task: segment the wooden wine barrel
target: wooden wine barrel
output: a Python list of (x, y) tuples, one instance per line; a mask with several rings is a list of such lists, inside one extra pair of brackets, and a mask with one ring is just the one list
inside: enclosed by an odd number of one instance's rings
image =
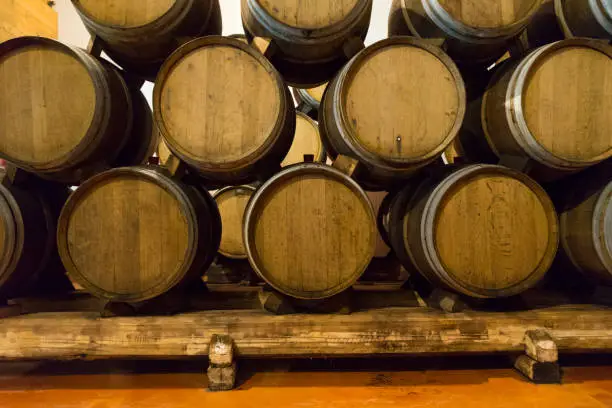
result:
[(510, 43), (523, 29), (537, 11), (542, 0), (516, 0), (511, 2), (484, 0), (394, 0), (389, 19), (389, 36), (408, 35), (420, 38), (445, 39), (443, 48), (460, 65), (485, 65), (494, 62), (508, 50)]
[(369, 26), (373, 0), (344, 0), (339, 2), (324, 0), (305, 2), (298, 0), (241, 0), (243, 25), (250, 36), (269, 38), (273, 40), (275, 51), (271, 57), (272, 62), (290, 84), (306, 87), (319, 84), (331, 79), (347, 60), (343, 46), (351, 39), (365, 39)]
[(58, 215), (60, 211), (55, 209), (53, 199), (63, 200), (67, 196), (67, 192), (57, 191), (53, 198), (26, 186), (17, 186), (4, 182), (0, 187), (0, 300), (4, 300), (34, 294), (33, 291), (51, 292), (53, 287), (60, 287), (64, 284), (69, 287), (68, 282), (58, 257), (55, 236)]
[(121, 164), (140, 164), (148, 159), (147, 152), (154, 143), (155, 134), (152, 130), (151, 114), (144, 98), (139, 91), (130, 91), (118, 71), (109, 63), (100, 62), (82, 50), (48, 39), (37, 37), (22, 37), (0, 44), (0, 140), (0, 157), (28, 171), (37, 173), (41, 176), (71, 183), (76, 183), (101, 170)]
[(333, 157), (340, 154), (353, 157), (361, 162), (357, 177), (360, 182), (372, 189), (383, 187), (408, 177), (420, 168), (438, 159), (455, 138), (461, 126), (466, 108), (464, 84), (459, 71), (447, 55), (438, 48), (422, 41), (406, 37), (397, 37), (381, 41), (367, 48), (355, 56), (330, 85), (325, 95), (321, 109), (319, 127), (329, 155)]
[(177, 286), (198, 279), (212, 262), (219, 246), (221, 230), (219, 214), (214, 202), (207, 191), (178, 183), (164, 174), (160, 168), (150, 167), (116, 168), (95, 176), (84, 183), (72, 194), (61, 213), (57, 234), (59, 253), (70, 277), (94, 296), (120, 302), (137, 302), (151, 299)]
[(319, 162), (326, 162), (327, 156), (319, 132), (318, 124), (304, 113), (297, 112), (296, 123), (296, 131), (293, 143), (287, 155), (282, 162), (280, 166), (285, 167), (294, 164), (304, 162), (306, 157), (310, 156), (310, 161)]
[(559, 237), (557, 216), (553, 204), (543, 189), (530, 178), (517, 171), (494, 165), (471, 165), (460, 169), (447, 176), (427, 178), (420, 183), (412, 183), (402, 192), (392, 200), (388, 217), (388, 237), (395, 253), (409, 271), (415, 269), (433, 284), (473, 297), (483, 298), (504, 297), (515, 295), (535, 285), (544, 275), (550, 266), (556, 253)]
[(217, 191), (213, 196), (217, 204), (221, 218), (222, 224), (222, 232), (221, 243), (219, 249), (219, 253), (224, 256), (231, 259), (247, 259), (247, 255), (242, 235), (244, 214), (248, 203), (256, 190), (253, 186), (246, 186), (227, 187)]
[(560, 216), (561, 242), (563, 251), (578, 270), (597, 281), (608, 284), (612, 284), (612, 180), (602, 188), (589, 195), (581, 202), (563, 212)]
[(180, 48), (166, 61), (160, 72), (154, 91), (154, 118), (168, 147), (176, 156), (198, 171), (203, 178), (214, 183), (229, 185), (249, 183), (259, 175), (274, 173), (291, 147), (295, 130), (295, 109), (288, 89), (275, 69), (259, 51), (237, 39), (211, 36), (192, 41)]
[(219, 0), (71, 0), (89, 32), (101, 39), (104, 51), (116, 62), (125, 69), (153, 81), (159, 69), (166, 58), (183, 43), (200, 36), (221, 34), (222, 27)]
[(293, 88), (293, 95), (298, 105), (297, 110), (306, 114), (314, 120), (318, 120), (318, 114), (321, 102), (322, 102), (324, 93), (329, 83), (325, 83), (313, 88)]
[(376, 242), (375, 217), (369, 200), (357, 183), (343, 173), (329, 166), (313, 163), (306, 163), (290, 167), (274, 176), (258, 189), (247, 207), (244, 222), (244, 238), (249, 260), (256, 273), (276, 290), (294, 298), (311, 300), (327, 298), (339, 293), (353, 285), (365, 270), (374, 255)]
[(608, 83), (612, 83), (612, 48), (600, 41), (585, 39), (572, 39), (558, 42), (539, 48), (524, 59), (505, 67), (492, 81), (483, 98), (481, 114), (482, 126), (489, 146), (498, 157), (513, 156), (528, 159), (531, 167), (530, 175), (540, 180), (549, 180), (578, 171), (612, 157), (612, 100)]
[(555, 12), (560, 26), (566, 38), (579, 37), (584, 37), (608, 39), (612, 39), (612, 3), (607, 0), (554, 0)]

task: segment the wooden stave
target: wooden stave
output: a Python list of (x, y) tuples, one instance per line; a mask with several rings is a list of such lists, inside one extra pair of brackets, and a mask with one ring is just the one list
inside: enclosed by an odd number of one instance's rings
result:
[[(211, 196), (215, 201), (224, 194), (236, 190), (246, 190), (250, 192), (251, 198), (257, 189), (255, 187), (248, 185), (241, 186), (228, 186), (218, 190)], [(231, 259), (246, 260), (248, 257), (246, 253), (238, 255), (236, 254), (232, 254), (226, 251), (223, 251), (221, 247), (220, 247), (218, 252), (225, 257)]]
[(612, 39), (612, 10), (605, 12), (606, 6), (601, 0), (584, 1), (568, 0), (554, 0), (554, 7), (557, 20), (566, 38), (581, 37), (585, 37), (607, 39)]
[[(600, 41), (582, 38), (559, 41), (539, 48), (535, 50), (522, 60), (514, 61), (502, 67), (493, 77), (482, 98), (480, 115), (483, 133), (488, 145), (497, 157), (510, 156), (523, 157), (528, 159), (531, 169), (527, 171), (532, 177), (542, 181), (552, 181), (577, 172), (612, 157), (612, 152), (589, 162), (585, 161), (577, 162), (568, 160), (558, 157), (542, 148), (537, 141), (529, 131), (525, 132), (527, 125), (523, 115), (522, 104), (522, 89), (521, 82), (517, 86), (517, 81), (522, 81), (529, 75), (529, 68), (537, 64), (538, 58), (565, 46), (587, 46), (604, 53), (612, 58), (612, 49)], [(512, 101), (511, 105), (505, 101), (509, 96)], [(486, 113), (491, 109), (491, 114)]]
[[(369, 29), (373, 0), (362, 0), (345, 20), (332, 26), (317, 30), (302, 30), (287, 26), (268, 15), (255, 0), (241, 0), (241, 10), (243, 25), (247, 34), (250, 38), (257, 37), (271, 38), (279, 51), (270, 57), (275, 66), (279, 70), (290, 85), (307, 87), (323, 83), (331, 79), (335, 74), (347, 61), (343, 48), (344, 44), (351, 38), (359, 38), (364, 41)], [(304, 36), (304, 31), (308, 31), (308, 36)]]
[(188, 152), (180, 150), (172, 143), (170, 133), (164, 125), (160, 106), (161, 94), (165, 79), (174, 64), (180, 61), (181, 57), (188, 54), (201, 46), (226, 44), (235, 46), (250, 54), (263, 64), (268, 65), (272, 68), (272, 72), (276, 72), (268, 60), (257, 50), (239, 39), (219, 36), (211, 36), (194, 40), (182, 46), (165, 61), (158, 76), (153, 95), (154, 115), (154, 121), (163, 139), (171, 153), (195, 170), (204, 183), (209, 186), (222, 186), (247, 184), (270, 176), (280, 169), (280, 164), (287, 154), (293, 142), (296, 124), (296, 112), (290, 90), (285, 84), (280, 74), (275, 75), (281, 101), (281, 109), (282, 117), (278, 118), (275, 128), (264, 146), (247, 158), (234, 163), (229, 163), (222, 167), (218, 165), (212, 166), (189, 158)]
[[(149, 143), (147, 139), (155, 136), (145, 130), (151, 127), (151, 118), (146, 113), (143, 117), (139, 113), (149, 109), (141, 94), (138, 98), (132, 97), (138, 90), (130, 90), (119, 72), (108, 62), (96, 59), (80, 49), (63, 44), (54, 40), (38, 37), (22, 37), (0, 44), (0, 56), (24, 46), (36, 45), (57, 48), (69, 54), (83, 64), (90, 74), (96, 90), (96, 107), (90, 127), (77, 147), (62, 158), (43, 164), (33, 164), (19, 161), (0, 151), (0, 157), (27, 171), (36, 173), (41, 177), (65, 183), (77, 184), (95, 173), (116, 166), (115, 159), (126, 152), (121, 151), (128, 142), (133, 146)], [(148, 159), (138, 155), (130, 157), (129, 165), (142, 164)], [(134, 116), (142, 119), (134, 125)]]
[[(560, 215), (561, 249), (575, 269), (591, 280), (607, 284), (612, 283), (612, 227), (612, 182), (608, 182), (606, 185), (587, 196), (580, 202), (570, 208), (565, 209)], [(571, 236), (578, 231), (579, 236)]]
[[(201, 36), (221, 34), (222, 27), (221, 12), (219, 0), (178, 0), (169, 11), (154, 22), (141, 26), (127, 29), (98, 23), (78, 5), (78, 0), (71, 0), (81, 19), (89, 32), (100, 40), (105, 51), (112, 59), (125, 69), (147, 79), (154, 81), (158, 71), (166, 58), (184, 42)], [(141, 58), (143, 53), (149, 54), (147, 58)], [(130, 48), (135, 51), (130, 54)], [(207, 17), (202, 19), (202, 15)]]
[[(146, 167), (142, 166), (117, 168), (99, 174), (91, 178), (81, 185), (68, 199), (62, 210), (58, 221), (57, 234), (57, 244), (60, 257), (68, 275), (91, 294), (97, 297), (118, 302), (136, 303), (157, 297), (175, 288), (184, 288), (200, 278), (212, 262), (217, 251), (221, 235), (220, 217), (214, 201), (206, 189), (196, 186), (184, 184), (171, 178), (168, 172), (161, 168), (152, 166)], [(122, 175), (142, 177), (153, 182), (174, 196), (181, 206), (188, 221), (190, 238), (188, 250), (188, 260), (181, 265), (181, 270), (170, 284), (162, 288), (157, 288), (138, 294), (116, 295), (99, 288), (87, 280), (87, 276), (77, 269), (70, 257), (67, 239), (67, 230), (71, 214), (74, 209), (78, 204), (80, 198), (99, 182)]]
[[(359, 163), (356, 178), (366, 189), (375, 191), (387, 188), (394, 188), (398, 183), (409, 178), (423, 168), (438, 161), (451, 143), (458, 136), (466, 110), (466, 97), (464, 84), (461, 74), (450, 58), (439, 48), (429, 44), (422, 40), (406, 37), (395, 37), (380, 41), (365, 49), (355, 56), (329, 85), (325, 92), (319, 113), (319, 128), (324, 145), (329, 156), (333, 159), (340, 155), (345, 155), (357, 159)], [(444, 141), (436, 151), (431, 152), (423, 158), (416, 158), (410, 161), (406, 160), (401, 163), (394, 162), (380, 158), (367, 151), (351, 140), (346, 140), (341, 133), (348, 134), (348, 120), (338, 123), (334, 118), (338, 116), (345, 117), (344, 108), (341, 100), (336, 96), (342, 93), (342, 86), (351, 71), (358, 69), (357, 63), (362, 61), (371, 53), (385, 46), (395, 44), (403, 44), (416, 46), (430, 52), (440, 59), (447, 67), (455, 79), (459, 97), (459, 110), (455, 124)]]
[[(537, 11), (542, 1), (538, 0), (526, 17), (504, 28), (492, 29), (475, 29), (454, 20), (444, 12), (437, 10), (441, 7), (434, 0), (393, 0), (388, 22), (388, 29), (389, 37), (395, 36), (408, 35), (420, 38), (445, 39), (443, 47), (448, 54), (461, 66), (479, 65), (485, 67), (493, 63), (506, 52)], [(436, 18), (437, 22), (432, 17)]]
[[(57, 220), (59, 213), (54, 207), (52, 200), (57, 199), (60, 204), (64, 201), (68, 192), (56, 187), (46, 193), (34, 186), (16, 186), (6, 182), (0, 185), (0, 194), (9, 206), (10, 212), (4, 216), (10, 216), (14, 224), (14, 235), (11, 259), (8, 263), (3, 263), (0, 273), (0, 299), (9, 299), (28, 295), (38, 290), (47, 291), (52, 291), (65, 285), (67, 280), (59, 259), (55, 239)], [(27, 256), (34, 253), (38, 256)]]
[[(431, 175), (422, 181), (404, 202), (396, 204), (395, 212), (390, 220), (390, 238), (394, 251), (407, 269), (416, 271), (433, 285), (461, 293), (469, 297), (482, 298), (493, 298), (514, 296), (532, 287), (542, 280), (544, 276), (551, 266), (556, 253), (559, 239), (559, 230), (557, 216), (552, 202), (544, 190), (534, 181), (520, 172), (496, 165), (483, 165), (477, 164), (462, 167), (455, 171), (448, 171)], [(451, 183), (460, 182), (464, 176), (470, 176), (477, 172), (493, 170), (514, 177), (531, 188), (548, 210), (550, 232), (552, 237), (544, 257), (537, 269), (521, 282), (509, 287), (495, 290), (478, 288), (471, 288), (457, 282), (433, 264), (431, 260), (438, 257), (435, 251), (432, 225), (426, 222), (426, 217), (431, 220), (431, 215), (435, 214), (436, 207), (431, 205), (436, 197), (441, 198), (443, 189), (453, 187)]]
[[(341, 180), (349, 185), (351, 190), (357, 193), (370, 210), (372, 222), (372, 233), (376, 235), (376, 216), (372, 208), (371, 203), (367, 195), (355, 181), (340, 171), (328, 165), (317, 163), (303, 163), (291, 166), (278, 173), (260, 186), (250, 200), (245, 213), (243, 224), (243, 237), (249, 262), (254, 272), (264, 281), (277, 291), (296, 299), (309, 301), (326, 299), (338, 294), (351, 287), (359, 278), (367, 268), (370, 262), (363, 266), (362, 270), (356, 272), (352, 281), (346, 281), (343, 286), (337, 288), (332, 292), (327, 292), (317, 296), (308, 296), (297, 293), (289, 293), (284, 291), (268, 279), (259, 266), (254, 252), (251, 234), (252, 226), (256, 220), (255, 214), (258, 204), (269, 190), (273, 188), (276, 183), (280, 182), (299, 174), (303, 172), (308, 173), (316, 172), (325, 175)], [(373, 240), (370, 259), (373, 259), (376, 251), (376, 242)]]

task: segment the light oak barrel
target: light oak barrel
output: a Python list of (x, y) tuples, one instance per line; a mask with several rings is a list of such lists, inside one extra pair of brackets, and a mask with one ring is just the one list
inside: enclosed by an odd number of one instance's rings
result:
[(489, 146), (498, 157), (514, 156), (529, 160), (530, 175), (545, 182), (586, 168), (612, 157), (612, 87), (612, 48), (600, 41), (585, 39), (571, 39), (557, 42), (537, 49), (521, 61), (511, 63), (496, 74), (483, 97), (480, 115), (483, 131)]
[(612, 283), (612, 180), (600, 189), (593, 192), (585, 197), (580, 203), (565, 210), (560, 216), (561, 246), (564, 252), (574, 266), (592, 280), (608, 284)]
[(557, 250), (559, 236), (557, 215), (550, 199), (540, 186), (524, 174), (504, 167), (491, 165), (469, 165), (446, 175), (441, 174), (411, 184), (391, 202), (387, 223), (389, 240), (396, 254), (409, 270), (416, 270), (433, 284), (471, 297), (484, 298), (506, 297), (518, 294), (538, 283), (550, 267)]
[(200, 278), (211, 263), (218, 249), (221, 235), (220, 219), (215, 202), (206, 190), (174, 181), (159, 167), (132, 167), (114, 169), (95, 176), (83, 184), (71, 195), (60, 216), (57, 234), (59, 253), (69, 276), (86, 290), (95, 296), (117, 302), (138, 302), (150, 299)]
[(292, 145), (287, 155), (282, 161), (281, 166), (286, 167), (293, 164), (305, 162), (308, 155), (311, 161), (324, 163), (327, 158), (326, 152), (320, 136), (318, 125), (315, 121), (305, 114), (301, 112), (297, 112), (296, 123), (296, 131)]
[(95, 59), (84, 51), (52, 40), (38, 37), (22, 37), (0, 44), (0, 102), (0, 156), (10, 162), (25, 170), (37, 173), (43, 177), (69, 183), (77, 183), (98, 172), (119, 165), (134, 165), (146, 162), (151, 147), (155, 144), (156, 134), (153, 130), (150, 110), (139, 91), (129, 89), (120, 74), (110, 63)]
[(359, 182), (369, 189), (385, 188), (411, 176), (419, 169), (438, 160), (446, 148), (453, 142), (461, 127), (466, 109), (466, 95), (462, 77), (452, 60), (439, 48), (419, 40), (407, 37), (396, 37), (376, 43), (357, 54), (330, 84), (325, 94), (319, 117), (319, 125), (322, 137), (329, 155), (333, 158), (340, 154), (356, 158), (360, 163), (356, 177)]
[(57, 253), (55, 237), (59, 207), (67, 196), (67, 192), (59, 186), (45, 192), (41, 189), (35, 189), (31, 186), (17, 186), (4, 182), (0, 187), (0, 299), (4, 300), (34, 294), (41, 291), (50, 293), (59, 288), (68, 290), (69, 285)]
[(294, 97), (298, 105), (297, 110), (306, 114), (314, 120), (318, 121), (319, 110), (323, 97), (325, 91), (328, 85), (328, 82), (313, 88), (292, 88)]
[(559, 24), (566, 38), (581, 37), (612, 39), (612, 3), (607, 0), (554, 0), (555, 13)]
[(154, 89), (154, 118), (166, 144), (172, 153), (194, 169), (211, 184), (222, 185), (237, 185), (249, 183), (260, 177), (267, 177), (275, 172), (291, 147), (295, 130), (295, 108), (289, 91), (279, 74), (265, 57), (255, 48), (235, 38), (210, 36), (189, 42), (179, 49), (164, 63)]
[(126, 70), (150, 80), (155, 80), (156, 75), (164, 60), (183, 43), (191, 39), (207, 35), (220, 35), (222, 27), (220, 6), (217, 0), (71, 0), (89, 32), (101, 40), (104, 51), (116, 62)]
[(246, 209), (243, 234), (249, 261), (255, 272), (271, 286), (278, 291), (294, 298), (311, 300), (328, 298), (343, 291), (353, 285), (365, 270), (375, 253), (376, 237), (374, 212), (366, 194), (350, 177), (332, 167), (323, 164), (307, 163), (292, 166), (275, 175), (258, 189)]
[(331, 79), (347, 60), (344, 49), (345, 43), (352, 39), (365, 39), (369, 27), (373, 0), (341, 0), (337, 1), (317, 0), (310, 2), (303, 2), (299, 0), (241, 0), (242, 16), (243, 24), (248, 35), (272, 39), (276, 50), (271, 59), (276, 67), (290, 84), (300, 86), (317, 85)]
[(225, 257), (232, 259), (247, 259), (247, 255), (242, 235), (244, 214), (248, 203), (256, 190), (254, 187), (246, 185), (244, 186), (232, 186), (221, 189), (214, 193), (213, 197), (217, 204), (221, 218), (222, 226), (222, 234), (220, 246), (218, 252)]
[(542, 0), (516, 0), (512, 1), (492, 0), (393, 0), (389, 20), (389, 36), (409, 35), (421, 38), (444, 39), (444, 49), (460, 65), (487, 65), (494, 62), (507, 51), (513, 39), (518, 36), (538, 10)]

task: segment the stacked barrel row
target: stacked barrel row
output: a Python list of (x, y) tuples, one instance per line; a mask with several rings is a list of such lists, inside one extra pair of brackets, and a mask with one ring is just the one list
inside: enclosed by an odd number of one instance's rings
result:
[[(80, 186), (67, 200), (58, 223), (57, 238), (60, 256), (71, 278), (96, 296), (119, 302), (141, 302), (196, 281), (211, 264), (217, 251), (224, 258), (248, 260), (253, 270), (272, 288), (293, 298), (313, 300), (331, 297), (351, 287), (365, 271), (376, 252), (376, 215), (366, 191), (389, 191), (379, 215), (379, 230), (405, 268), (438, 286), (473, 297), (505, 297), (517, 294), (539, 283), (555, 259), (559, 240), (574, 266), (597, 277), (612, 276), (612, 205), (608, 162), (612, 154), (612, 46), (596, 38), (570, 38), (527, 51), (529, 26), (542, 10), (540, 0), (515, 1), (511, 6), (489, 1), (395, 0), (389, 19), (390, 38), (365, 47), (373, 0), (322, 2), (242, 0), (242, 19), (247, 36), (222, 37), (219, 4), (215, 1), (149, 1), (136, 5), (127, 2), (72, 0), (95, 41), (122, 69), (79, 49), (41, 38), (20, 38), (0, 45), (0, 150), (0, 157), (39, 177)], [(547, 194), (570, 179), (583, 177), (587, 168), (597, 168), (600, 185), (574, 207), (564, 206), (558, 193), (554, 204)], [(155, 79), (152, 114), (140, 93), (138, 78)], [(588, 4), (595, 20), (605, 29), (609, 9)], [(145, 165), (156, 145), (160, 165)], [(451, 149), (459, 165), (445, 165)], [(576, 33), (587, 23), (572, 21)], [(555, 206), (563, 211), (561, 230)], [(299, 105), (297, 113), (288, 83)]]

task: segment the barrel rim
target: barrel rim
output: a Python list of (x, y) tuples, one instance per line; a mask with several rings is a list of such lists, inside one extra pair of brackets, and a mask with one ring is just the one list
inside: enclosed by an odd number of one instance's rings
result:
[[(480, 44), (495, 43), (512, 37), (518, 34), (529, 22), (533, 16), (541, 6), (543, 0), (533, 0), (532, 6), (524, 17), (507, 26), (492, 28), (476, 28), (468, 25), (454, 18), (439, 4), (439, 0), (421, 0), (421, 3), (427, 15), (434, 23), (439, 28), (446, 34), (451, 37), (467, 43)], [(404, 7), (407, 0), (401, 0)]]
[[(441, 49), (422, 40), (404, 36), (395, 36), (375, 43), (359, 52), (345, 67), (339, 74), (331, 87), (329, 94), (337, 102), (332, 105), (333, 114), (340, 135), (355, 156), (364, 161), (396, 170), (408, 165), (414, 165), (425, 164), (439, 157), (448, 147), (458, 135), (466, 113), (466, 94), (464, 81), (456, 65), (448, 55)], [(458, 110), (454, 125), (436, 149), (420, 157), (398, 159), (387, 157), (383, 157), (372, 152), (362, 146), (351, 126), (346, 109), (346, 94), (352, 80), (362, 64), (372, 55), (387, 47), (392, 46), (413, 46), (427, 51), (439, 60), (449, 71), (455, 81), (457, 93), (457, 104)]]
[[(198, 236), (197, 214), (187, 194), (181, 189), (179, 184), (162, 173), (149, 167), (123, 167), (114, 169), (98, 174), (81, 184), (77, 190), (72, 193), (66, 202), (59, 216), (57, 228), (57, 242), (58, 252), (68, 275), (89, 292), (99, 297), (115, 301), (130, 302), (137, 302), (147, 300), (163, 294), (178, 284), (187, 276), (192, 263), (196, 255)], [(154, 184), (163, 189), (169, 194), (174, 197), (183, 215), (187, 221), (188, 243), (184, 260), (172, 274), (168, 274), (162, 281), (137, 293), (119, 293), (106, 290), (98, 286), (89, 280), (86, 275), (79, 270), (72, 258), (69, 247), (68, 238), (68, 231), (72, 215), (82, 198), (86, 197), (94, 187), (114, 179), (119, 179), (123, 177), (145, 180)]]
[(11, 277), (17, 267), (22, 254), (25, 238), (25, 233), (23, 215), (18, 203), (9, 189), (0, 183), (0, 211), (3, 215), (2, 220), (8, 228), (11, 234), (5, 234), (5, 245), (8, 244), (7, 253), (3, 253), (0, 259), (0, 287), (2, 287)]
[(546, 149), (532, 133), (527, 123), (524, 110), (524, 93), (526, 86), (534, 67), (545, 57), (563, 48), (576, 47), (590, 48), (606, 55), (612, 60), (612, 47), (605, 45), (602, 41), (584, 38), (575, 38), (555, 42), (536, 49), (520, 62), (512, 74), (508, 87), (506, 97), (506, 118), (513, 138), (527, 155), (536, 161), (553, 168), (561, 170), (569, 170), (586, 167), (600, 162), (612, 156), (612, 145), (606, 152), (587, 160), (574, 160), (560, 156)]
[(595, 18), (601, 27), (608, 33), (612, 36), (612, 3), (601, 0), (588, 0), (590, 8), (592, 11)]
[(594, 247), (597, 254), (605, 269), (612, 274), (612, 180), (606, 186), (598, 198), (595, 205), (592, 222), (593, 240)]
[[(367, 268), (375, 254), (376, 234), (376, 216), (368, 196), (355, 180), (338, 170), (325, 164), (317, 163), (300, 163), (288, 167), (275, 175), (258, 188), (246, 208), (243, 226), (243, 238), (247, 252), (250, 265), (256, 273), (260, 277), (273, 288), (280, 292), (298, 299), (307, 300), (318, 300), (331, 297), (351, 287), (360, 278)], [(282, 182), (305, 174), (316, 174), (326, 176), (336, 180), (350, 188), (362, 201), (370, 219), (370, 244), (369, 253), (366, 257), (366, 262), (358, 267), (350, 278), (335, 286), (319, 292), (311, 292), (313, 296), (306, 296), (304, 292), (281, 287), (271, 280), (261, 268), (253, 237), (253, 226), (257, 219), (256, 216), (259, 204), (271, 188)]]
[[(486, 165), (476, 164), (464, 167), (444, 179), (430, 194), (425, 205), (423, 214), (420, 221), (423, 233), (420, 238), (428, 264), (435, 271), (436, 275), (451, 287), (459, 287), (463, 291), (477, 297), (485, 298), (490, 297), (506, 297), (516, 295), (531, 287), (541, 280), (551, 266), (557, 250), (559, 241), (559, 223), (553, 203), (542, 187), (528, 176), (518, 171), (497, 165)], [(548, 223), (548, 243), (540, 261), (534, 270), (522, 280), (504, 288), (498, 289), (490, 289), (479, 287), (469, 284), (447, 270), (437, 248), (435, 236), (435, 228), (438, 218), (437, 210), (438, 206), (459, 180), (474, 176), (483, 173), (498, 174), (513, 178), (526, 185), (538, 198), (546, 214)]]
[[(218, 199), (224, 195), (229, 192), (235, 191), (240, 192), (240, 191), (249, 192), (247, 195), (252, 198), (257, 189), (255, 187), (248, 185), (241, 185), (239, 186), (228, 186), (215, 191), (212, 197), (217, 205), (217, 207), (219, 203)], [(247, 259), (246, 249), (244, 254), (242, 253), (233, 253), (223, 250), (219, 245), (218, 253), (228, 258), (233, 259)], [(242, 231), (242, 227), (240, 237), (243, 240)], [(244, 219), (244, 213), (243, 215), (243, 221)]]
[(558, 23), (565, 38), (566, 39), (573, 38), (575, 37), (570, 28), (565, 15), (565, 11), (561, 0), (554, 0), (554, 6), (555, 16)]
[(298, 93), (299, 97), (300, 98), (309, 106), (313, 108), (318, 110), (322, 101), (320, 101), (316, 100), (313, 96), (308, 93), (308, 89), (304, 88), (300, 88), (294, 87), (293, 89)]
[(284, 41), (301, 44), (318, 44), (322, 40), (349, 35), (354, 25), (362, 19), (367, 14), (371, 14), (373, 0), (359, 0), (351, 12), (344, 19), (337, 23), (325, 27), (314, 29), (307, 29), (291, 26), (274, 18), (260, 5), (258, 0), (241, 0), (242, 4), (242, 17), (243, 23), (251, 33), (253, 30), (249, 28), (248, 20), (247, 16), (250, 15), (268, 32), (274, 37)]
[[(155, 83), (153, 94), (153, 108), (154, 120), (167, 146), (172, 153), (183, 161), (195, 168), (207, 172), (221, 174), (246, 168), (267, 155), (274, 147), (276, 143), (282, 136), (283, 128), (287, 119), (288, 97), (288, 89), (279, 73), (269, 61), (258, 50), (238, 39), (221, 36), (208, 36), (195, 39), (186, 43), (180, 47), (165, 61), (160, 70)], [(279, 102), (279, 115), (274, 126), (264, 144), (249, 155), (233, 162), (215, 163), (206, 163), (200, 160), (192, 159), (188, 151), (178, 145), (172, 136), (164, 121), (161, 105), (161, 95), (168, 76), (179, 62), (191, 53), (201, 48), (223, 46), (237, 48), (248, 54), (258, 61), (274, 80), (277, 86)]]
[[(172, 30), (188, 15), (189, 11), (193, 6), (195, 0), (176, 0), (169, 10), (154, 20), (141, 25), (130, 27), (126, 27), (116, 24), (104, 24), (98, 21), (80, 4), (80, 0), (70, 0), (82, 19), (90, 26), (92, 30), (99, 33), (104, 36), (112, 36), (119, 35), (122, 37), (133, 37), (137, 39), (145, 35), (150, 36), (152, 30), (158, 31), (159, 35), (164, 35)], [(208, 20), (212, 14), (212, 10), (214, 1), (210, 1), (210, 9), (208, 15)]]
[(36, 172), (51, 172), (62, 169), (66, 165), (72, 164), (73, 159), (79, 161), (78, 157), (92, 151), (100, 142), (105, 131), (104, 124), (110, 121), (110, 108), (109, 104), (111, 97), (108, 82), (104, 75), (104, 67), (90, 55), (79, 49), (49, 38), (29, 36), (15, 38), (0, 44), (0, 61), (12, 51), (32, 46), (40, 46), (58, 50), (71, 56), (86, 69), (91, 79), (95, 97), (94, 111), (88, 128), (78, 144), (69, 152), (58, 158), (49, 161), (37, 163), (29, 163), (14, 159), (4, 152), (0, 152), (0, 156), (22, 168)]

